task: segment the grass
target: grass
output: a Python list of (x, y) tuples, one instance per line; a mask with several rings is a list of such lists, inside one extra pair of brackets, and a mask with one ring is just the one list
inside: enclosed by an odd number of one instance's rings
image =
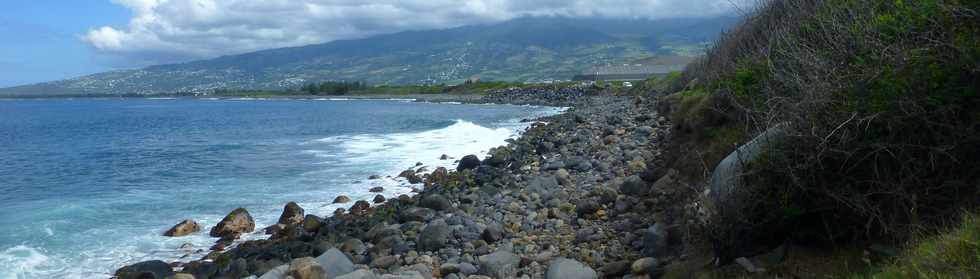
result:
[(855, 279), (915, 278), (980, 278), (980, 214), (965, 214), (960, 226), (951, 231), (923, 240), (897, 259), (875, 271), (864, 274), (855, 274), (848, 277)]

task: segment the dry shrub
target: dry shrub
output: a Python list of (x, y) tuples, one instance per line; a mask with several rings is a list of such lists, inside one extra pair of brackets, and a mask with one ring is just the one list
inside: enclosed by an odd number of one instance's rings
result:
[(742, 198), (759, 202), (740, 205), (730, 212), (720, 212), (714, 236), (717, 250), (728, 257), (738, 256), (757, 239), (776, 239), (783, 236), (829, 243), (867, 239), (903, 241), (914, 232), (935, 230), (958, 216), (964, 207), (974, 206), (978, 200), (980, 165), (973, 163), (980, 159), (980, 31), (980, 1), (934, 0), (873, 1), (869, 0), (777, 0), (761, 2), (742, 24), (722, 36), (705, 57), (692, 64), (672, 85), (673, 90), (703, 90), (732, 100), (731, 111), (741, 128), (754, 135), (778, 123), (790, 123), (789, 133), (778, 148), (752, 164)]

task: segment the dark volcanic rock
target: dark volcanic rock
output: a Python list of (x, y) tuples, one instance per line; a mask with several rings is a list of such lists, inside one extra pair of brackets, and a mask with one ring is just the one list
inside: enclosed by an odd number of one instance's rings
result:
[(620, 187), (620, 192), (626, 195), (633, 196), (642, 196), (647, 194), (650, 189), (646, 182), (638, 176), (634, 175), (626, 178)]
[(492, 224), (487, 226), (481, 234), (481, 238), (488, 243), (493, 243), (502, 239), (503, 237), (503, 231), (502, 227), (498, 224)]
[(459, 162), (457, 167), (457, 171), (461, 171), (471, 169), (475, 169), (482, 163), (476, 155), (465, 155)]
[(277, 223), (280, 224), (291, 225), (298, 224), (302, 222), (305, 216), (304, 209), (294, 202), (288, 202), (285, 206), (281, 215)]
[(420, 206), (431, 209), (441, 211), (450, 209), (452, 206), (451, 202), (443, 196), (438, 194), (431, 194), (431, 195), (424, 196), (420, 202)]
[(116, 271), (115, 276), (120, 279), (142, 279), (147, 278), (162, 279), (175, 274), (171, 266), (165, 262), (157, 260), (142, 262), (120, 268)]
[(192, 220), (184, 220), (174, 226), (164, 233), (164, 236), (177, 237), (184, 236), (200, 231), (200, 227), (197, 223)]
[(382, 203), (386, 201), (385, 197), (382, 195), (376, 195), (373, 200), (373, 202), (377, 204), (378, 203)]
[(432, 222), (419, 234), (417, 244), (420, 251), (435, 251), (445, 246), (450, 234), (450, 229), (444, 220), (440, 219)]
[(236, 239), (239, 234), (251, 232), (255, 229), (255, 222), (246, 209), (242, 208), (237, 208), (230, 213), (225, 217), (214, 227), (210, 230), (210, 236), (214, 237), (229, 238)]

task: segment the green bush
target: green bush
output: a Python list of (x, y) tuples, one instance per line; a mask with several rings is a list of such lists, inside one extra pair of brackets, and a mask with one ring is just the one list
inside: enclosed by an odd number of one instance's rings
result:
[[(733, 129), (757, 133), (780, 123), (789, 123), (788, 135), (778, 152), (770, 152), (763, 161), (765, 166), (750, 174), (750, 196), (759, 203), (747, 205), (765, 214), (749, 214), (735, 224), (767, 224), (749, 233), (764, 239), (775, 234), (765, 229), (786, 228), (786, 236), (828, 243), (861, 239), (890, 240), (900, 244), (917, 233), (937, 230), (944, 221), (957, 217), (964, 207), (974, 207), (979, 200), (980, 167), (980, 121), (980, 1), (936, 0), (774, 0), (765, 2), (740, 25), (722, 36), (706, 56), (688, 67), (671, 86), (674, 91), (694, 92), (702, 104), (706, 100), (728, 100), (731, 104), (719, 107)], [(674, 124), (691, 126), (698, 116), (690, 111), (675, 115)], [(688, 129), (695, 137), (713, 137), (711, 129)], [(731, 243), (715, 243), (718, 250), (733, 249)], [(736, 241), (730, 237), (716, 237), (717, 242)], [(720, 251), (732, 256), (743, 251)]]

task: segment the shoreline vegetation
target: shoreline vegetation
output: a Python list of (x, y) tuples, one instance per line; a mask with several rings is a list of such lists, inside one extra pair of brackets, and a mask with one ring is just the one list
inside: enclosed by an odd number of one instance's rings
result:
[[(440, 168), (428, 172), (412, 165), (398, 175), (420, 188), (418, 195), (393, 197), (374, 207), (362, 200), (329, 216), (306, 215), (296, 204), (285, 205), (279, 225), (255, 229), (246, 209), (236, 209), (215, 228), (195, 228), (192, 222), (183, 222), (184, 231), (209, 230), (219, 241), (203, 259), (177, 263), (154, 261), (129, 264), (115, 272), (119, 278), (474, 278), (979, 278), (980, 270), (980, 232), (975, 211), (980, 200), (978, 167), (972, 164), (980, 155), (980, 116), (974, 111), (980, 102), (980, 5), (975, 1), (938, 0), (856, 1), (830, 0), (781, 1), (765, 1), (683, 72), (642, 82), (630, 90), (600, 86), (511, 87), (483, 89), (476, 102), (546, 105), (572, 107), (565, 113), (536, 120), (521, 137), (491, 151), (486, 158), (462, 157), (456, 170)], [(269, 239), (234, 242), (238, 235), (259, 229), (269, 234)]]

